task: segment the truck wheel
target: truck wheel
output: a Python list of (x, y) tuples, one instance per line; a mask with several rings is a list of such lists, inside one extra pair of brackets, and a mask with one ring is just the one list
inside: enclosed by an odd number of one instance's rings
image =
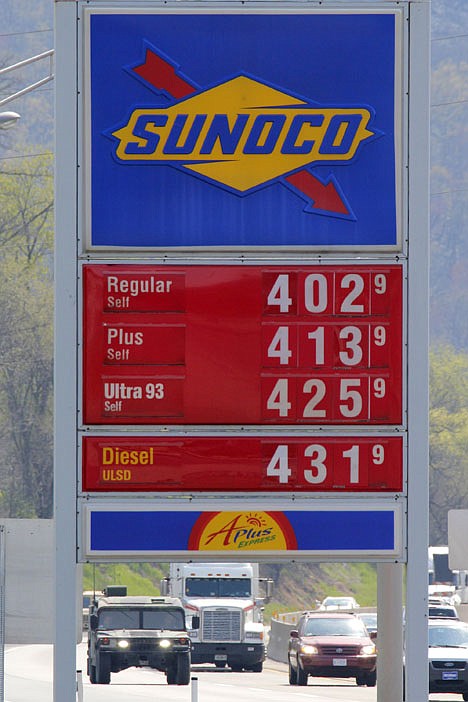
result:
[(251, 670), (258, 673), (262, 672), (263, 668), (263, 662), (259, 662), (251, 666)]
[(305, 686), (307, 685), (308, 675), (298, 664), (297, 671), (297, 684), (300, 686)]
[(166, 677), (168, 685), (172, 685), (176, 684), (177, 670), (176, 663), (171, 663), (168, 667), (166, 671)]
[(111, 671), (110, 673), (111, 663), (110, 656), (98, 656), (96, 664), (96, 682), (99, 684), (109, 684), (111, 677)]
[(289, 663), (289, 681), (290, 685), (296, 685), (297, 683), (297, 672), (292, 666), (290, 662)]
[(177, 662), (177, 676), (176, 681), (177, 685), (188, 685), (190, 682), (190, 655), (179, 655)]

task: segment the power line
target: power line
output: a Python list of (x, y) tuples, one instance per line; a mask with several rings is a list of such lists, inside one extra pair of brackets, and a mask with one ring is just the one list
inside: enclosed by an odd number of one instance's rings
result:
[(28, 34), (44, 33), (49, 32), (53, 32), (53, 29), (45, 29), (41, 30), (32, 30), (19, 32), (9, 33), (4, 33), (0, 34), (0, 37), (5, 37), (22, 36)]

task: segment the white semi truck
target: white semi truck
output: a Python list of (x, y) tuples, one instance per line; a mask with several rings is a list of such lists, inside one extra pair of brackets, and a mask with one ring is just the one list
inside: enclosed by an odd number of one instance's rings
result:
[(259, 577), (258, 563), (172, 563), (170, 567), (169, 577), (161, 581), (161, 594), (179, 598), (184, 606), (188, 631), (192, 641), (192, 663), (212, 663), (219, 668), (229, 666), (233, 671), (250, 670), (261, 673), (266, 651), (264, 636), (263, 615), (264, 604), (271, 599), (273, 580)]

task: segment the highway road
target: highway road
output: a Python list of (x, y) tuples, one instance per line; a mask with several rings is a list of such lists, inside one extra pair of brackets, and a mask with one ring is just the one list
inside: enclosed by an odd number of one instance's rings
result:
[[(218, 670), (211, 666), (192, 666), (192, 676), (198, 679), (198, 702), (278, 702), (306, 702), (377, 702), (376, 688), (358, 687), (352, 679), (310, 679), (307, 687), (289, 686), (286, 665), (267, 660), (262, 673), (233, 673), (229, 669)], [(113, 674), (110, 685), (91, 685), (86, 674), (86, 643), (77, 646), (77, 669), (82, 669), (83, 691), (83, 702), (195, 702), (193, 686), (168, 686), (164, 674), (149, 669), (130, 669), (117, 674)], [(52, 645), (15, 646), (9, 645), (5, 652), (5, 702), (52, 702)], [(461, 695), (430, 695), (430, 702), (460, 702)]]

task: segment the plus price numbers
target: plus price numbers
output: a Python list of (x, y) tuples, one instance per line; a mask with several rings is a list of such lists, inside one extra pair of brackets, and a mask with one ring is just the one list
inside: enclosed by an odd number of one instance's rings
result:
[(84, 270), (83, 358), (84, 362), (83, 416), (85, 424), (325, 424), (402, 424), (402, 267), (396, 264), (368, 265), (263, 266), (157, 266), (138, 264), (86, 264)]

